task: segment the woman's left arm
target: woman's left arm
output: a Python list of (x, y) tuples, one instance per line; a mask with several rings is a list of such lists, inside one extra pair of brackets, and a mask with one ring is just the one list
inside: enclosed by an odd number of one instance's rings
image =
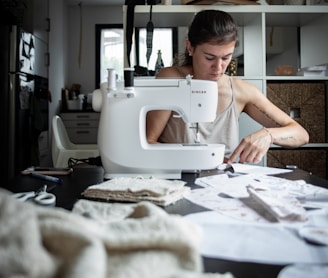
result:
[(235, 80), (235, 92), (237, 105), (240, 110), (241, 111), (246, 113), (258, 123), (264, 126), (264, 128), (250, 134), (241, 140), (241, 142), (228, 159), (228, 163), (235, 161), (239, 156), (239, 162), (246, 162), (259, 163), (270, 147), (271, 144), (275, 144), (287, 148), (296, 148), (309, 142), (309, 133), (298, 123), (287, 114), (265, 97), (263, 93), (254, 86), (242, 80)]

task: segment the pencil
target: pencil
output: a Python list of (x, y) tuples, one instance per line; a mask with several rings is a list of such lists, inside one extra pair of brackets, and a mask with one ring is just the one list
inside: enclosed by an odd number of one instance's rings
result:
[(59, 184), (62, 183), (62, 179), (55, 177), (41, 174), (32, 172), (30, 175), (33, 177), (45, 180), (54, 182)]

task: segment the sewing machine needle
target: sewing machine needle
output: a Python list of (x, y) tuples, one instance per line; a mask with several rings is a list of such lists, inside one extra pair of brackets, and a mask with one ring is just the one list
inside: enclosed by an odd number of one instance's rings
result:
[(200, 143), (200, 139), (199, 126), (198, 121), (196, 124), (196, 136), (195, 143)]

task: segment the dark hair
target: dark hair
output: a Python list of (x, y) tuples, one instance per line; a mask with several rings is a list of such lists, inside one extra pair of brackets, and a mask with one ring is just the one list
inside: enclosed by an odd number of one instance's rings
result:
[[(217, 10), (202, 10), (196, 14), (189, 28), (188, 39), (193, 47), (205, 43), (222, 44), (226, 44), (235, 41), (237, 47), (238, 43), (238, 27), (235, 23), (231, 15), (225, 12)], [(184, 60), (181, 65), (192, 65), (192, 58), (186, 49), (184, 56)]]

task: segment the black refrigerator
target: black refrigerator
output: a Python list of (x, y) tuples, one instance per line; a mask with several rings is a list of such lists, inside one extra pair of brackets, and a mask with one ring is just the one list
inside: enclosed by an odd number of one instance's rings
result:
[(37, 38), (31, 33), (16, 25), (8, 25), (2, 24), (0, 28), (1, 35), (0, 48), (0, 111), (2, 127), (1, 162), (1, 172), (2, 182), (6, 182), (26, 168), (32, 166), (40, 166), (40, 135), (48, 130), (48, 107), (50, 99), (46, 70), (44, 70), (44, 59), (39, 59), (40, 55), (45, 55), (44, 50), (43, 42)]

